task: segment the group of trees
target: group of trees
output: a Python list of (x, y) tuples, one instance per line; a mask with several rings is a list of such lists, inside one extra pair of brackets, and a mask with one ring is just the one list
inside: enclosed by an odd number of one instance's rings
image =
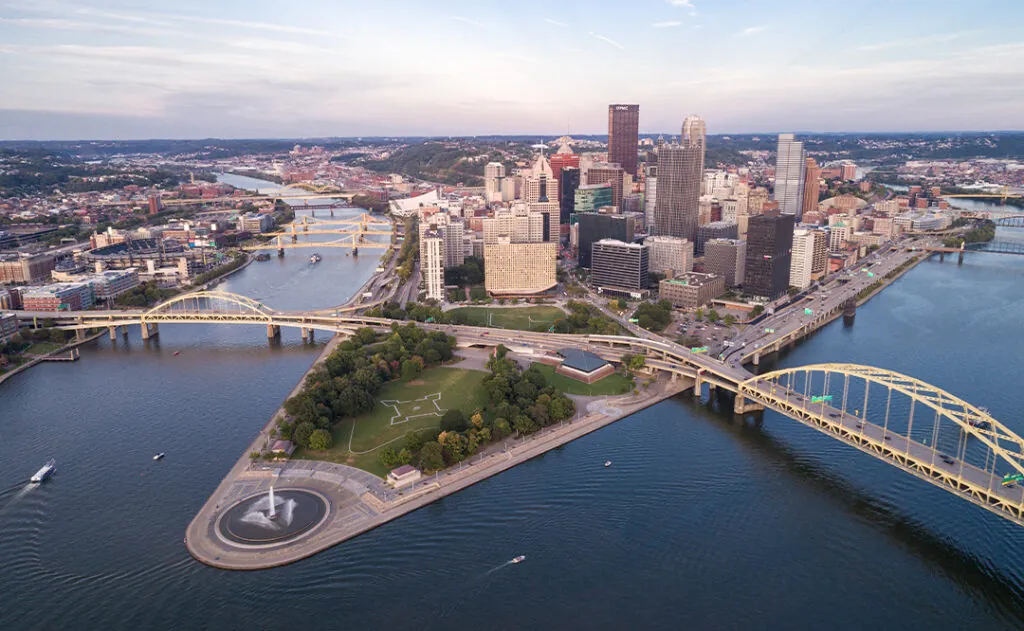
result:
[(239, 254), (232, 257), (230, 261), (215, 267), (206, 272), (197, 275), (193, 282), (194, 285), (202, 285), (222, 275), (232, 271), (242, 266), (248, 260), (245, 255)]
[(656, 303), (642, 302), (634, 313), (632, 317), (638, 320), (637, 324), (641, 327), (647, 330), (656, 332), (661, 331), (670, 323), (673, 306), (671, 302), (667, 300), (660, 300)]
[(507, 349), (500, 345), (488, 364), (491, 374), (483, 382), (489, 401), (485, 408), (477, 409), (468, 417), (458, 409), (450, 409), (442, 416), (439, 429), (421, 433), (409, 432), (401, 449), (385, 448), (379, 457), (384, 465), (390, 467), (415, 463), (425, 472), (432, 472), (457, 463), (477, 453), (481, 447), (501, 440), (516, 432), (520, 435), (528, 435), (542, 428), (571, 418), (575, 413), (575, 402), (549, 384), (544, 374), (534, 368), (522, 371), (516, 362), (506, 357)]
[(159, 287), (156, 281), (148, 281), (117, 296), (114, 301), (118, 306), (135, 307), (145, 307), (153, 305), (168, 299), (179, 293), (174, 289), (168, 289)]
[(404, 239), (401, 247), (399, 251), (397, 264), (398, 268), (397, 272), (400, 279), (404, 282), (408, 280), (412, 274), (414, 267), (419, 255), (418, 232), (418, 225), (415, 217), (410, 217), (406, 219), (404, 229)]
[(619, 333), (619, 325), (613, 320), (602, 314), (596, 307), (580, 301), (570, 300), (566, 305), (570, 313), (566, 318), (560, 318), (553, 323), (554, 332), (563, 333), (585, 333), (614, 335)]
[(308, 375), (301, 391), (283, 404), (288, 418), (279, 422), (276, 431), (277, 436), (313, 450), (323, 450), (332, 446), (330, 427), (344, 419), (357, 416), (371, 410), (375, 404), (376, 396), (386, 382), (402, 377), (412, 377), (428, 367), (451, 359), (456, 340), (441, 332), (427, 332), (411, 324), (400, 326), (396, 321), (391, 328), (391, 334), (380, 341), (373, 329), (360, 328), (352, 338), (343, 342), (327, 358), (322, 365)]
[(357, 194), (352, 199), (352, 205), (373, 212), (378, 212), (382, 213), (386, 211), (389, 206), (388, 202), (367, 195)]
[(466, 257), (464, 262), (461, 266), (447, 268), (444, 270), (445, 284), (463, 287), (474, 285), (478, 285), (484, 282), (484, 263), (483, 259), (476, 257)]
[[(981, 223), (960, 237), (949, 237), (943, 240), (946, 247), (959, 247), (963, 243), (967, 244), (978, 243), (985, 243), (993, 240), (996, 233), (996, 224), (990, 220), (983, 220)], [(954, 222), (954, 227), (957, 227), (956, 222)]]
[(439, 323), (449, 323), (449, 315), (441, 310), (436, 304), (424, 304), (413, 302), (407, 303), (404, 309), (396, 302), (392, 301), (372, 308), (366, 311), (366, 315), (373, 317), (380, 317), (397, 320), (414, 320), (420, 322), (428, 321)]

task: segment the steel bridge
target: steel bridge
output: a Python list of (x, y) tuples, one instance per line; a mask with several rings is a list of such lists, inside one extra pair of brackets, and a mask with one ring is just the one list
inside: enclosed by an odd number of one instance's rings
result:
[(990, 219), (999, 227), (1024, 228), (1024, 215), (1010, 215), (1008, 216), (1002, 216)]
[[(502, 343), (512, 350), (535, 356), (547, 356), (566, 346), (584, 347), (608, 360), (620, 360), (626, 353), (646, 355), (646, 369), (692, 380), (698, 397), (704, 386), (733, 393), (734, 412), (744, 415), (768, 408), (1024, 527), (1024, 484), (1024, 439), (981, 409), (941, 389), (914, 378), (880, 368), (850, 364), (817, 364), (755, 375), (738, 366), (726, 364), (669, 341), (612, 335), (573, 335), (436, 324), (417, 325), (459, 336), (459, 345), (493, 347)], [(158, 324), (225, 324), (266, 326), (268, 336), (278, 336), (281, 327), (300, 328), (305, 339), (312, 339), (314, 329), (347, 335), (364, 326), (387, 331), (395, 321), (353, 314), (277, 311), (249, 298), (223, 292), (203, 291), (179, 296), (146, 311), (14, 312), (34, 324), (45, 317), (61, 328), (79, 331), (107, 327), (115, 337), (118, 327), (141, 325), (144, 338), (156, 334)]]

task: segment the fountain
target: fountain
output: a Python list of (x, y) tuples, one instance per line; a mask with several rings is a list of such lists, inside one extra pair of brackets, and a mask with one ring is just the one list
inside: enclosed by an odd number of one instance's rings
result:
[(291, 489), (277, 491), (271, 486), (267, 492), (251, 496), (240, 501), (227, 510), (218, 522), (217, 528), (222, 538), (235, 543), (252, 545), (275, 544), (295, 538), (318, 525), (327, 514), (328, 502), (320, 494), (305, 490)]

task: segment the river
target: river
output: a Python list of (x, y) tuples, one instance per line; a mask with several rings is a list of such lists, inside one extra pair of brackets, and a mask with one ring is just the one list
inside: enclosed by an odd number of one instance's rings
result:
[[(760, 424), (742, 423), (688, 397), (667, 401), (305, 561), (269, 571), (242, 574), (216, 570), (192, 561), (182, 542), (186, 525), (318, 353), (287, 330), (279, 344), (268, 344), (263, 327), (167, 326), (147, 345), (133, 329), (127, 342), (102, 339), (85, 346), (79, 363), (40, 365), (0, 386), (0, 629), (448, 629), (589, 628), (789, 629), (794, 628), (1006, 629), (1024, 627), (1024, 530), (772, 412)], [(835, 322), (780, 359), (781, 366), (846, 360), (910, 373), (972, 401), (1024, 434), (1015, 368), (1024, 352), (1018, 317), (1024, 312), (1024, 257), (976, 254), (960, 265), (926, 261), (859, 310), (854, 327)], [(293, 309), (341, 303), (372, 272), (377, 256), (353, 258), (325, 248), (323, 263), (311, 267), (300, 254), (253, 264), (220, 286), (278, 308)], [(60, 462), (53, 480), (29, 491), (23, 480), (51, 455)], [(524, 564), (504, 565), (517, 554), (527, 555)]]

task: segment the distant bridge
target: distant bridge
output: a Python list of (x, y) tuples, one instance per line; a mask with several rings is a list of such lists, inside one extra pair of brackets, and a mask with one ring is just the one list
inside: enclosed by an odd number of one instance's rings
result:
[[(624, 354), (645, 354), (647, 369), (693, 380), (695, 395), (705, 386), (734, 393), (734, 412), (745, 414), (769, 408), (1024, 527), (1024, 486), (1015, 480), (1024, 481), (1024, 440), (985, 411), (921, 380), (882, 369), (849, 364), (818, 364), (754, 375), (736, 364), (727, 364), (669, 341), (613, 335), (574, 335), (435, 324), (419, 324), (425, 328), (458, 335), (460, 345), (493, 347), (500, 344), (527, 355), (546, 356), (566, 346), (583, 346), (609, 360), (620, 360)], [(308, 340), (316, 329), (349, 335), (362, 326), (387, 332), (395, 321), (358, 315), (334, 315), (315, 312), (280, 312), (247, 297), (209, 290), (176, 297), (147, 311), (16, 312), (21, 320), (53, 319), (60, 328), (78, 330), (108, 327), (114, 336), (119, 326), (141, 324), (145, 339), (157, 333), (158, 324), (220, 324), (265, 325), (269, 337), (278, 335), (281, 327), (297, 327)]]

